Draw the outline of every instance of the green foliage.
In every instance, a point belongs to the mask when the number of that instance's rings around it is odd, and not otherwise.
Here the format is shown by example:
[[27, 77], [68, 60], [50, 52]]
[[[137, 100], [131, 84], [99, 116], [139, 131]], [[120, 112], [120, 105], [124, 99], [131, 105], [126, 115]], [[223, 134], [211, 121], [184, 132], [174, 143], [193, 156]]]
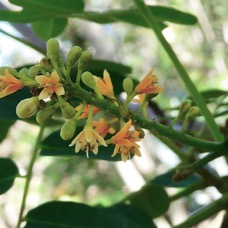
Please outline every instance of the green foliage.
[[44, 204], [28, 212], [25, 219], [26, 221], [26, 228], [33, 228], [41, 226], [45, 228], [64, 227], [109, 227], [116, 228], [120, 227], [133, 228], [143, 227], [148, 228], [152, 228], [156, 226], [151, 223], [150, 217], [145, 214], [139, 209], [130, 205], [118, 204], [107, 208], [99, 206], [95, 207], [91, 207], [84, 204], [69, 202], [52, 201]]
[[12, 186], [16, 177], [19, 175], [18, 169], [14, 162], [11, 159], [7, 158], [0, 158], [0, 194], [2, 194], [9, 190]]

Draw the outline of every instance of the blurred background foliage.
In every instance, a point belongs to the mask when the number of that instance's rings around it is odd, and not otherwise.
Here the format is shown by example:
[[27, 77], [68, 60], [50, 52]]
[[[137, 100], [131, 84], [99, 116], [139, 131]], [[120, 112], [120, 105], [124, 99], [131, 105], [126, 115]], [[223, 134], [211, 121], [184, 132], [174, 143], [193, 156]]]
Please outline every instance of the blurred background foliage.
[[[155, 175], [163, 173], [178, 163], [178, 158], [168, 149], [152, 136], [148, 136], [141, 148], [143, 157], [134, 159], [126, 163], [120, 162], [115, 163], [86, 159], [79, 157], [40, 157], [35, 165], [30, 195], [28, 201], [28, 209], [51, 199], [63, 199], [92, 204], [110, 205], [121, 200], [127, 192], [139, 189], [147, 180], [151, 180]], [[164, 93], [155, 98], [158, 105], [164, 109], [171, 109], [176, 106], [188, 95], [171, 62], [151, 31], [142, 27], [138, 27], [124, 23], [107, 24], [101, 25], [91, 22], [80, 20], [70, 19], [64, 32], [58, 38], [64, 56], [74, 44], [92, 51], [95, 59], [109, 60], [124, 64], [132, 68], [131, 78], [142, 78], [152, 67], [159, 78], [159, 83], [164, 89]], [[172, 46], [200, 91], [212, 88], [228, 89], [227, 65], [228, 61], [228, 2], [224, 0], [209, 1], [203, 0], [188, 1], [172, 0], [155, 1], [151, 0], [147, 4], [157, 4], [174, 7], [193, 14], [198, 18], [199, 24], [192, 26], [170, 24], [163, 32], [165, 36]], [[22, 172], [26, 169], [30, 156], [30, 152], [38, 131], [37, 127], [18, 120], [11, 128], [7, 138], [0, 147], [1, 156], [14, 159]], [[37, 62], [42, 55], [37, 52], [5, 35], [0, 33], [0, 65], [16, 67], [23, 65]], [[212, 187], [203, 192], [198, 191], [188, 199], [177, 201], [168, 212], [166, 218], [158, 221], [159, 227], [168, 227], [168, 223], [177, 223], [183, 221], [187, 217], [189, 212], [194, 210], [218, 197], [219, 193]], [[15, 187], [5, 194], [0, 196], [0, 212], [2, 219], [0, 227], [10, 227], [16, 223], [19, 209], [18, 200], [21, 196], [24, 182], [20, 179], [16, 179]], [[98, 0], [86, 0], [86, 10], [103, 11], [110, 9], [127, 8], [133, 4], [131, 1], [125, 0], [112, 1]], [[22, 25], [0, 22], [0, 29], [20, 37], [29, 36], [34, 37], [29, 27], [22, 34]], [[223, 160], [216, 161], [212, 164], [222, 176], [227, 172], [227, 167]], [[1, 1], [1, 7], [13, 7], [6, 1]], [[37, 39], [36, 44], [43, 47], [45, 41]], [[209, 227], [207, 221], [197, 227]], [[221, 214], [219, 218], [214, 218], [217, 225], [221, 219]], [[171, 188], [167, 190], [173, 193], [178, 190]], [[216, 227], [214, 223], [210, 220], [210, 227]], [[225, 119], [224, 115], [219, 121], [223, 123]]]

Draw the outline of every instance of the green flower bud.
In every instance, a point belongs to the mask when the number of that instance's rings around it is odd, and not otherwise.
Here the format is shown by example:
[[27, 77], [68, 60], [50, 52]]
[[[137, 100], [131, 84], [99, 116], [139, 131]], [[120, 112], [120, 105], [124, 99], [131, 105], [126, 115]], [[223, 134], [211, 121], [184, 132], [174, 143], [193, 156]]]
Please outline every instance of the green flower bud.
[[61, 129], [60, 134], [61, 138], [64, 140], [68, 140], [72, 138], [73, 137], [76, 130], [76, 121], [72, 119], [68, 120], [70, 121], [65, 122]]
[[132, 94], [132, 93], [134, 89], [133, 86], [134, 88], [133, 82], [131, 78], [125, 78], [123, 82], [123, 88], [125, 92], [129, 95]]
[[30, 97], [32, 98], [28, 98], [23, 100], [19, 102], [16, 108], [16, 113], [19, 118], [27, 118], [33, 115], [37, 109], [37, 107], [39, 102], [38, 97]]
[[180, 107], [179, 112], [179, 113], [183, 115], [187, 113], [191, 107], [191, 101], [190, 100], [187, 100], [183, 101]]
[[60, 53], [59, 48], [59, 44], [57, 40], [53, 38], [52, 38], [48, 40], [46, 44], [47, 52], [47, 58], [48, 56], [51, 60], [56, 61], [59, 59]]
[[78, 46], [75, 46], [72, 48], [71, 49], [67, 55], [66, 62], [67, 66], [71, 67], [77, 62], [80, 57], [82, 53], [82, 49]]
[[17, 76], [18, 78], [18, 72], [14, 69], [7, 66], [3, 66], [1, 67], [0, 68], [0, 75], [5, 75], [5, 70], [8, 69], [9, 73], [14, 76]]
[[91, 88], [95, 90], [97, 89], [96, 82], [94, 76], [89, 72], [87, 71], [83, 73], [81, 77], [84, 84]]
[[67, 119], [70, 119], [74, 117], [76, 113], [76, 111], [74, 107], [67, 102], [65, 102], [61, 104], [60, 107], [62, 114], [63, 117]]
[[33, 66], [31, 67], [30, 67], [27, 73], [29, 77], [34, 78], [35, 78], [35, 75], [36, 77], [41, 70], [41, 67], [39, 66]]
[[51, 118], [54, 114], [56, 110], [54, 107], [50, 106], [50, 107], [45, 108], [39, 111], [36, 117], [36, 121], [40, 124], [43, 124]]
[[190, 108], [186, 115], [186, 117], [187, 119], [196, 117], [196, 115], [197, 117], [200, 112], [200, 109], [198, 107], [194, 106]]
[[52, 64], [50, 60], [50, 58], [45, 57], [41, 59], [39, 63], [40, 66], [47, 71], [52, 72], [53, 68]]
[[81, 56], [79, 60], [78, 66], [79, 68], [83, 68], [83, 69], [87, 67], [87, 66], [90, 62], [92, 59], [92, 53], [88, 50], [84, 50], [86, 51], [83, 51]]
[[30, 79], [28, 72], [28, 69], [27, 68], [23, 68], [19, 71], [18, 75], [19, 73], [18, 77], [23, 80], [27, 80]]

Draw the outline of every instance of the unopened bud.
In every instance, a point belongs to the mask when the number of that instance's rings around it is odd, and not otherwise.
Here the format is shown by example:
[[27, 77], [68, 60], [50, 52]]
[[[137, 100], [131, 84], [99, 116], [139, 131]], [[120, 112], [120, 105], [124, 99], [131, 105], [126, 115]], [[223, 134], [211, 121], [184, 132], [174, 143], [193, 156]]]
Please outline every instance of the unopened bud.
[[198, 107], [194, 106], [190, 108], [186, 115], [186, 118], [193, 118], [197, 116], [198, 116], [199, 112], [200, 114], [200, 109]]
[[28, 72], [27, 72], [29, 77], [34, 78], [35, 78], [35, 75], [36, 77], [39, 73], [41, 69], [41, 67], [39, 66], [33, 66], [29, 68]]
[[183, 101], [180, 107], [179, 112], [180, 113], [183, 115], [187, 113], [191, 107], [191, 101], [190, 100], [187, 100]]
[[83, 73], [81, 77], [84, 84], [91, 88], [96, 90], [97, 86], [96, 87], [96, 82], [94, 76], [89, 72], [87, 71]]
[[72, 138], [73, 137], [76, 130], [76, 121], [72, 119], [71, 119], [66, 122], [64, 124], [61, 129], [60, 134], [61, 138], [64, 140], [68, 140]]
[[48, 40], [46, 44], [47, 52], [47, 58], [48, 56], [51, 60], [56, 61], [58, 60], [60, 55], [59, 52], [59, 44], [57, 40], [53, 38], [52, 38]]
[[76, 111], [74, 107], [67, 102], [65, 102], [61, 104], [60, 107], [62, 114], [63, 117], [67, 119], [70, 119], [74, 117], [76, 113]]
[[125, 92], [129, 95], [132, 94], [134, 88], [132, 87], [134, 87], [133, 82], [131, 78], [125, 78], [123, 82], [123, 88]]
[[77, 62], [80, 57], [82, 53], [82, 49], [78, 46], [74, 46], [74, 47], [70, 49], [69, 53], [67, 55], [66, 62], [67, 66], [71, 67]]
[[26, 68], [22, 68], [19, 72], [18, 74], [20, 75], [18, 77], [23, 80], [24, 78], [24, 80], [29, 79], [28, 69]]
[[43, 124], [48, 120], [54, 115], [56, 109], [53, 107], [48, 107], [46, 108], [45, 108], [39, 111], [36, 117], [36, 121], [40, 124]]
[[11, 75], [16, 76], [18, 76], [18, 72], [14, 69], [7, 66], [4, 66], [0, 67], [0, 75], [5, 75], [5, 70], [7, 69]]
[[38, 97], [30, 97], [32, 98], [28, 98], [23, 100], [19, 102], [16, 108], [16, 113], [19, 118], [27, 118], [33, 115], [37, 109], [37, 107], [39, 102]]
[[85, 69], [92, 59], [92, 53], [88, 50], [84, 50], [86, 51], [83, 51], [81, 56], [79, 60], [78, 67], [81, 68]]
[[39, 65], [47, 71], [52, 71], [53, 67], [51, 62], [50, 59], [50, 58], [45, 57], [41, 59], [39, 63]]

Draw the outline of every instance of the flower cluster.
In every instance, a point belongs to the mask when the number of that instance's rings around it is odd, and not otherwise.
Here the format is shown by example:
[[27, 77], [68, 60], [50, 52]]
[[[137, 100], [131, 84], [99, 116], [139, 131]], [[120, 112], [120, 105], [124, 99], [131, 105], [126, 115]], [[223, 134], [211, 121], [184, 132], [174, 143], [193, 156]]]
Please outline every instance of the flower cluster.
[[[47, 43], [47, 56], [41, 59], [39, 63], [29, 68], [23, 68], [18, 72], [13, 69], [5, 67], [0, 69], [0, 99], [25, 87], [29, 88], [31, 93], [31, 97], [21, 100], [17, 106], [16, 111], [17, 115], [21, 118], [28, 118], [36, 114], [36, 119], [39, 124], [44, 125], [55, 115], [59, 118], [59, 113], [61, 113], [60, 120], [64, 122], [61, 127], [60, 135], [63, 140], [73, 140], [68, 146], [75, 146], [75, 152], [85, 151], [88, 158], [90, 151], [97, 155], [99, 151], [99, 146], [108, 147], [110, 144], [115, 146], [112, 156], [120, 155], [123, 161], [126, 161], [135, 155], [141, 156], [139, 142], [142, 138], [141, 129], [137, 126], [136, 128], [131, 118], [131, 110], [128, 103], [137, 100], [139, 104], [139, 111], [146, 109], [148, 104], [148, 100], [162, 91], [162, 89], [158, 84], [158, 78], [154, 75], [152, 69], [135, 87], [133, 82], [130, 78], [126, 78], [123, 83], [123, 88], [127, 95], [126, 101], [121, 102], [115, 94], [110, 74], [105, 69], [101, 78], [88, 71], [85, 71], [92, 57], [90, 51], [84, 51], [78, 46], [73, 47], [69, 52], [64, 63], [60, 53], [58, 41], [54, 39], [50, 39]], [[102, 101], [108, 100], [111, 104], [119, 109], [119, 115], [114, 115], [110, 110], [106, 110], [100, 106], [96, 106], [97, 100]], [[88, 94], [91, 99], [86, 99], [80, 93], [76, 95], [74, 91], [78, 88], [86, 92], [79, 84], [83, 82], [90, 90]], [[84, 123], [84, 129], [75, 136], [75, 135], [78, 122]], [[74, 78], [70, 71], [76, 68], [77, 72]]]

